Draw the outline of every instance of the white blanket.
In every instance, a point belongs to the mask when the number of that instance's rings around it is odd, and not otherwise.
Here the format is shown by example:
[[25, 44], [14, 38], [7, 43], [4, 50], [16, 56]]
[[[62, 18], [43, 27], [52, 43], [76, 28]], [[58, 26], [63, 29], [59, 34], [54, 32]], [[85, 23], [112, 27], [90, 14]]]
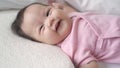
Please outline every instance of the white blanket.
[[[0, 12], [0, 68], [74, 68], [74, 67], [71, 61], [60, 49], [60, 48], [53, 46], [52, 46], [45, 44], [33, 42], [29, 40], [25, 39], [22, 38], [15, 35], [11, 32], [10, 26], [13, 20], [14, 19], [17, 12], [18, 11], [4, 11]], [[113, 64], [99, 63], [100, 68], [120, 68], [120, 64]]]

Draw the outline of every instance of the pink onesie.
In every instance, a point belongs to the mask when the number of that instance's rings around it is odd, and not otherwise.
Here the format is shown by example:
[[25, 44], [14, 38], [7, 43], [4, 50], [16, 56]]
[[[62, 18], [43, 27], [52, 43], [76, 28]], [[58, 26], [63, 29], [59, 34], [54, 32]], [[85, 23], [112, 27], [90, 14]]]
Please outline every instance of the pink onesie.
[[70, 18], [72, 19], [73, 23], [71, 32], [67, 37], [65, 40], [58, 44], [58, 45], [71, 59], [77, 68], [79, 65], [86, 64], [89, 62], [94, 60], [102, 62], [115, 63], [120, 63], [120, 16], [104, 15], [97, 14], [93, 13], [84, 13], [74, 12], [70, 14]]

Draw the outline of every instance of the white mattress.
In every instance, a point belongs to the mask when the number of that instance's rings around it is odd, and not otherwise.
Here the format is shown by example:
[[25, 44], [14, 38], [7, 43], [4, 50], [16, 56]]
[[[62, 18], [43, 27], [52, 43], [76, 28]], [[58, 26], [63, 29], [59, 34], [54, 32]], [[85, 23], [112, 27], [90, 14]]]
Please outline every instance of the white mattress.
[[[24, 39], [15, 35], [11, 32], [10, 27], [11, 23], [15, 17], [15, 16], [17, 12], [18, 11], [4, 11], [0, 12], [0, 68], [74, 68], [73, 64], [72, 63], [68, 57], [68, 56], [65, 55], [60, 49], [60, 48], [53, 46], [52, 46], [46, 44], [38, 43], [30, 41], [31, 40]], [[100, 68], [120, 68], [120, 64], [111, 64], [101, 63], [99, 64]]]

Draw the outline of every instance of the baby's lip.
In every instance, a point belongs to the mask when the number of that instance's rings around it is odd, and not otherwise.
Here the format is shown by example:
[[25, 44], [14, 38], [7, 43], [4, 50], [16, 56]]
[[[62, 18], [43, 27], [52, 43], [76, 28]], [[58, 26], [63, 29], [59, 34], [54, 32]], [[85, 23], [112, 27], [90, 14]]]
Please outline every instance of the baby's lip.
[[62, 20], [58, 20], [55, 26], [56, 32], [60, 26], [60, 24]]

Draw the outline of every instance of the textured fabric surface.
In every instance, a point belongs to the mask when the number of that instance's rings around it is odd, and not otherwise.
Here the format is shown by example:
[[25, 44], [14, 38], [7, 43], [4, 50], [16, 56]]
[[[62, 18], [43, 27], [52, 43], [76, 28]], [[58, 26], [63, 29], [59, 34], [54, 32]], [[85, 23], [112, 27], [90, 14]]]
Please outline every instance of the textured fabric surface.
[[64, 41], [59, 44], [61, 48], [66, 54], [70, 56], [70, 57], [73, 61], [76, 67], [78, 67], [80, 65], [89, 63], [89, 62], [94, 60], [103, 62], [112, 63], [118, 63], [120, 64], [120, 46], [120, 16], [110, 15], [105, 15], [94, 13], [86, 13], [74, 12], [70, 14], [70, 18], [71, 17], [73, 22], [72, 23], [72, 28], [71, 32]]
[[65, 1], [71, 5], [75, 8], [79, 10], [80, 11], [88, 11], [97, 12], [110, 14], [114, 14], [118, 15], [119, 14], [120, 16], [120, 6], [119, 8], [120, 4], [120, 0], [0, 0], [0, 10], [13, 9], [19, 9], [29, 4], [34, 2], [38, 2], [46, 4], [53, 2], [57, 2], [64, 3]]
[[80, 11], [84, 12], [88, 11], [102, 13], [109, 14], [113, 14], [118, 15], [119, 14], [120, 16], [120, 0], [73, 0], [69, 1], [71, 0], [66, 0], [67, 2], [75, 8], [79, 10]]

